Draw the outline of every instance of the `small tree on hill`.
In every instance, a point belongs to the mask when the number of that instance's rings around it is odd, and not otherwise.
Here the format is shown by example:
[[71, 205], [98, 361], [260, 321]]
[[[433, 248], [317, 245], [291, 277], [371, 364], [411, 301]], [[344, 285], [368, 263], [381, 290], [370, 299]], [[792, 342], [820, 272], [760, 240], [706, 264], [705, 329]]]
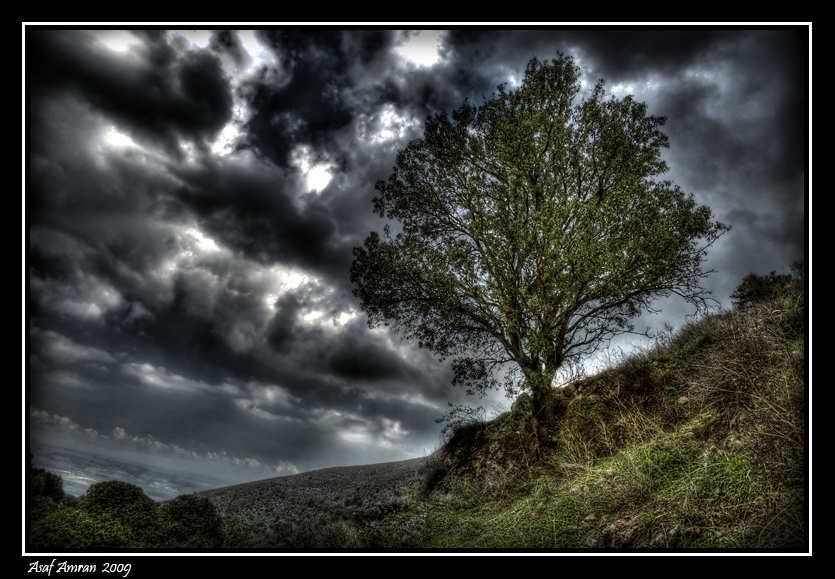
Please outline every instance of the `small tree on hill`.
[[63, 480], [61, 476], [33, 466], [32, 461], [33, 455], [29, 453], [30, 461], [28, 470], [30, 479], [30, 489], [31, 497], [42, 496], [46, 497], [57, 503], [61, 501], [64, 496], [63, 485]]
[[793, 274], [776, 274], [775, 270], [766, 275], [761, 276], [752, 272], [743, 278], [742, 282], [735, 290], [730, 297], [735, 308], [745, 308], [751, 305], [777, 296], [786, 291], [795, 287], [802, 287], [805, 275], [804, 264], [803, 260], [795, 260], [790, 265]]
[[709, 274], [700, 268], [705, 251], [729, 227], [709, 221], [712, 213], [670, 183], [653, 179], [668, 169], [659, 152], [669, 142], [659, 129], [666, 119], [646, 115], [646, 105], [631, 98], [604, 100], [604, 82], [598, 82], [589, 99], [572, 108], [572, 101], [579, 91], [579, 69], [560, 53], [550, 64], [530, 59], [520, 88], [509, 91], [499, 84], [498, 94], [478, 108], [465, 101], [449, 118], [445, 112], [427, 118], [424, 135], [399, 152], [389, 181], [377, 181], [374, 211], [402, 222], [402, 232], [393, 237], [387, 224], [382, 238], [374, 231], [355, 252], [350, 276], [371, 328], [384, 324], [442, 357], [453, 356], [454, 383], [473, 393], [497, 386], [493, 370], [512, 361], [523, 386], [532, 393], [541, 446], [554, 419], [546, 394], [559, 367], [596, 350], [603, 341], [634, 328], [627, 320], [649, 307], [653, 299], [674, 293], [702, 309], [708, 293], [698, 283]]

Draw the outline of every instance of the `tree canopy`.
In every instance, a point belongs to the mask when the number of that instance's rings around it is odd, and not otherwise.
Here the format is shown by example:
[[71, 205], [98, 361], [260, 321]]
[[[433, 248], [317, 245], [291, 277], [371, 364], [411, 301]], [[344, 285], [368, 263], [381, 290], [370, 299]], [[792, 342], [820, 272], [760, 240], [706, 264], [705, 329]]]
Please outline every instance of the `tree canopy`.
[[801, 287], [804, 277], [804, 261], [799, 259], [793, 261], [790, 265], [793, 274], [777, 274], [772, 270], [769, 275], [760, 276], [753, 272], [749, 273], [735, 290], [730, 297], [735, 308], [741, 309], [776, 296], [793, 287]]
[[551, 63], [530, 59], [521, 85], [513, 91], [501, 84], [496, 95], [477, 108], [466, 100], [448, 117], [445, 111], [426, 118], [424, 136], [398, 152], [390, 179], [376, 182], [375, 213], [400, 221], [403, 231], [393, 236], [387, 224], [382, 237], [374, 231], [355, 252], [350, 276], [371, 328], [386, 325], [442, 357], [453, 357], [454, 384], [465, 385], [470, 393], [498, 386], [493, 371], [510, 361], [515, 364], [536, 401], [549, 388], [556, 372], [566, 361], [582, 359], [617, 334], [634, 330], [628, 319], [651, 307], [652, 300], [675, 293], [701, 309], [709, 294], [698, 283], [711, 272], [700, 269], [706, 249], [730, 227], [710, 221], [712, 212], [668, 181], [655, 180], [668, 169], [659, 152], [670, 144], [660, 129], [667, 119], [647, 115], [647, 106], [630, 97], [606, 99], [603, 80], [575, 107], [572, 102], [580, 90], [579, 68], [559, 52]]

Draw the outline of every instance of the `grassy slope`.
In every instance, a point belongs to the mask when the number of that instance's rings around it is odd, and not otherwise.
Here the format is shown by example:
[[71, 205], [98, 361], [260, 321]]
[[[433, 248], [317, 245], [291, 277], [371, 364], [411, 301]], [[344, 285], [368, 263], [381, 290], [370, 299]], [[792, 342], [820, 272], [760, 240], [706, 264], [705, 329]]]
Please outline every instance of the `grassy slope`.
[[[372, 531], [344, 523], [324, 530], [330, 546], [470, 548], [748, 548], [803, 549], [807, 535], [805, 524], [805, 312], [802, 294], [794, 294], [755, 305], [743, 312], [726, 312], [706, 316], [665, 337], [651, 350], [626, 357], [591, 379], [582, 393], [574, 397], [552, 438], [554, 447], [527, 480], [513, 481], [500, 493], [488, 495], [476, 488], [462, 488], [442, 499], [426, 494], [413, 502], [410, 509], [379, 521]], [[423, 532], [406, 542], [397, 539], [405, 520], [419, 521]]]

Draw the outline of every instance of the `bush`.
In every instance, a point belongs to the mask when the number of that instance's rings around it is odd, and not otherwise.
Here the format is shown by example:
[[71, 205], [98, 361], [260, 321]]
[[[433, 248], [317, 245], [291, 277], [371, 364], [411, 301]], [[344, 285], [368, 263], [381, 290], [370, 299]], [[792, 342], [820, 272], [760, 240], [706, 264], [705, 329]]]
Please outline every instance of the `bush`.
[[44, 477], [43, 471], [35, 473], [36, 484], [30, 484], [30, 489], [39, 493], [29, 500], [29, 541], [32, 549], [57, 550], [64, 548], [134, 547], [143, 548], [239, 548], [248, 546], [249, 535], [239, 521], [223, 519], [208, 498], [185, 494], [161, 506], [145, 494], [140, 487], [120, 481], [109, 481], [91, 485], [84, 497], [61, 496], [60, 503], [50, 498], [58, 495], [53, 491], [49, 497], [43, 494], [49, 480], [62, 482], [60, 477]]
[[128, 547], [135, 546], [132, 541], [130, 529], [117, 520], [98, 517], [82, 510], [57, 505], [44, 516], [30, 521], [29, 534], [30, 548], [34, 550], [55, 551], [70, 548]]
[[59, 505], [47, 497], [41, 496], [35, 496], [30, 500], [28, 508], [30, 521], [40, 519], [46, 516], [54, 510], [58, 509]]
[[781, 274], [777, 276], [774, 270], [768, 276], [760, 276], [752, 272], [745, 277], [730, 297], [735, 307], [744, 308], [756, 303], [779, 296], [789, 290], [801, 286], [804, 278], [803, 260], [795, 260], [790, 266], [794, 275]]
[[59, 504], [69, 507], [76, 508], [80, 507], [83, 498], [67, 494], [65, 494], [63, 498], [59, 502]]
[[221, 547], [226, 548], [243, 548], [248, 546], [250, 539], [249, 534], [240, 521], [233, 519], [223, 519], [223, 542]]
[[166, 532], [160, 507], [137, 486], [119, 481], [108, 481], [91, 485], [88, 490], [86, 500], [80, 505], [80, 510], [97, 519], [117, 522], [129, 530], [132, 546], [141, 547], [151, 547], [162, 546], [166, 541]]
[[162, 505], [162, 510], [168, 530], [168, 541], [165, 547], [196, 548], [217, 548], [223, 546], [225, 536], [223, 519], [217, 512], [215, 505], [207, 498], [194, 495], [180, 495], [173, 500]]
[[31, 498], [42, 496], [46, 497], [57, 503], [64, 497], [63, 484], [63, 480], [61, 476], [47, 471], [43, 469], [33, 467], [31, 462], [33, 455], [29, 454], [30, 460], [29, 469]]

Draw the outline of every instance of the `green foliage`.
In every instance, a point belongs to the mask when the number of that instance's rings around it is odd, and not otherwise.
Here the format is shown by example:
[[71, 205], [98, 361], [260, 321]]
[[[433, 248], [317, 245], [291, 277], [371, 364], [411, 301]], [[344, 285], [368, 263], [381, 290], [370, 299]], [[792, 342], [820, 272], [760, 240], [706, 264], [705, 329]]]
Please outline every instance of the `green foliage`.
[[41, 496], [31, 498], [28, 504], [29, 514], [30, 520], [36, 520], [44, 517], [55, 510], [60, 506], [47, 497]]
[[222, 546], [224, 541], [224, 535], [223, 520], [209, 499], [195, 495], [182, 495], [162, 505], [162, 510], [168, 526], [168, 540], [167, 547], [194, 548], [216, 548]]
[[30, 452], [30, 462], [29, 466], [30, 486], [31, 497], [43, 496], [48, 498], [57, 503], [64, 497], [63, 484], [63, 480], [61, 476], [39, 468], [34, 468], [31, 463], [32, 455]]
[[146, 495], [140, 487], [124, 482], [114, 480], [94, 484], [89, 487], [86, 499], [79, 509], [97, 519], [117, 523], [128, 530], [129, 536], [133, 545], [147, 547], [161, 546], [166, 541], [166, 531], [161, 515], [160, 508], [155, 501]]
[[45, 516], [30, 521], [29, 533], [30, 547], [35, 550], [49, 550], [54, 551], [70, 548], [113, 548], [137, 546], [132, 536], [131, 529], [120, 521], [113, 518], [95, 515], [80, 509], [58, 506]]
[[236, 519], [224, 519], [222, 528], [223, 540], [221, 547], [232, 549], [244, 548], [248, 546], [250, 538], [249, 534], [241, 522]]
[[730, 297], [735, 308], [745, 308], [757, 303], [774, 298], [801, 284], [804, 277], [803, 260], [795, 260], [791, 265], [793, 275], [783, 274], [777, 275], [774, 270], [767, 275], [761, 276], [752, 272], [745, 277]]
[[63, 498], [60, 500], [59, 504], [73, 508], [79, 508], [82, 502], [82, 498], [67, 494], [65, 494]]
[[29, 516], [30, 524], [29, 532], [30, 546], [37, 549], [138, 547], [143, 548], [213, 549], [246, 547], [249, 541], [248, 533], [239, 521], [221, 518], [214, 505], [207, 498], [190, 495], [181, 496], [160, 506], [137, 486], [118, 481], [108, 481], [91, 485], [83, 500], [74, 497], [59, 504], [44, 496], [35, 497], [30, 504]]
[[511, 361], [522, 371], [514, 376], [536, 395], [547, 390], [557, 370], [566, 362], [578, 360], [596, 350], [605, 339], [635, 329], [627, 321], [658, 298], [673, 292], [699, 307], [706, 306], [706, 293], [697, 283], [709, 274], [700, 268], [705, 249], [730, 228], [710, 221], [711, 212], [670, 182], [654, 180], [668, 169], [659, 152], [669, 142], [660, 129], [666, 119], [647, 115], [647, 107], [631, 97], [606, 99], [603, 80], [594, 89], [590, 99], [571, 107], [580, 89], [578, 67], [561, 54], [550, 63], [530, 60], [521, 86], [513, 91], [499, 84], [498, 94], [477, 108], [466, 101], [448, 117], [445, 111], [426, 119], [424, 135], [399, 152], [390, 179], [376, 183], [375, 212], [402, 222], [402, 232], [393, 237], [387, 224], [382, 237], [374, 231], [355, 252], [350, 276], [371, 328], [386, 324], [443, 358], [453, 356], [454, 383], [478, 394], [497, 386], [493, 371]]

